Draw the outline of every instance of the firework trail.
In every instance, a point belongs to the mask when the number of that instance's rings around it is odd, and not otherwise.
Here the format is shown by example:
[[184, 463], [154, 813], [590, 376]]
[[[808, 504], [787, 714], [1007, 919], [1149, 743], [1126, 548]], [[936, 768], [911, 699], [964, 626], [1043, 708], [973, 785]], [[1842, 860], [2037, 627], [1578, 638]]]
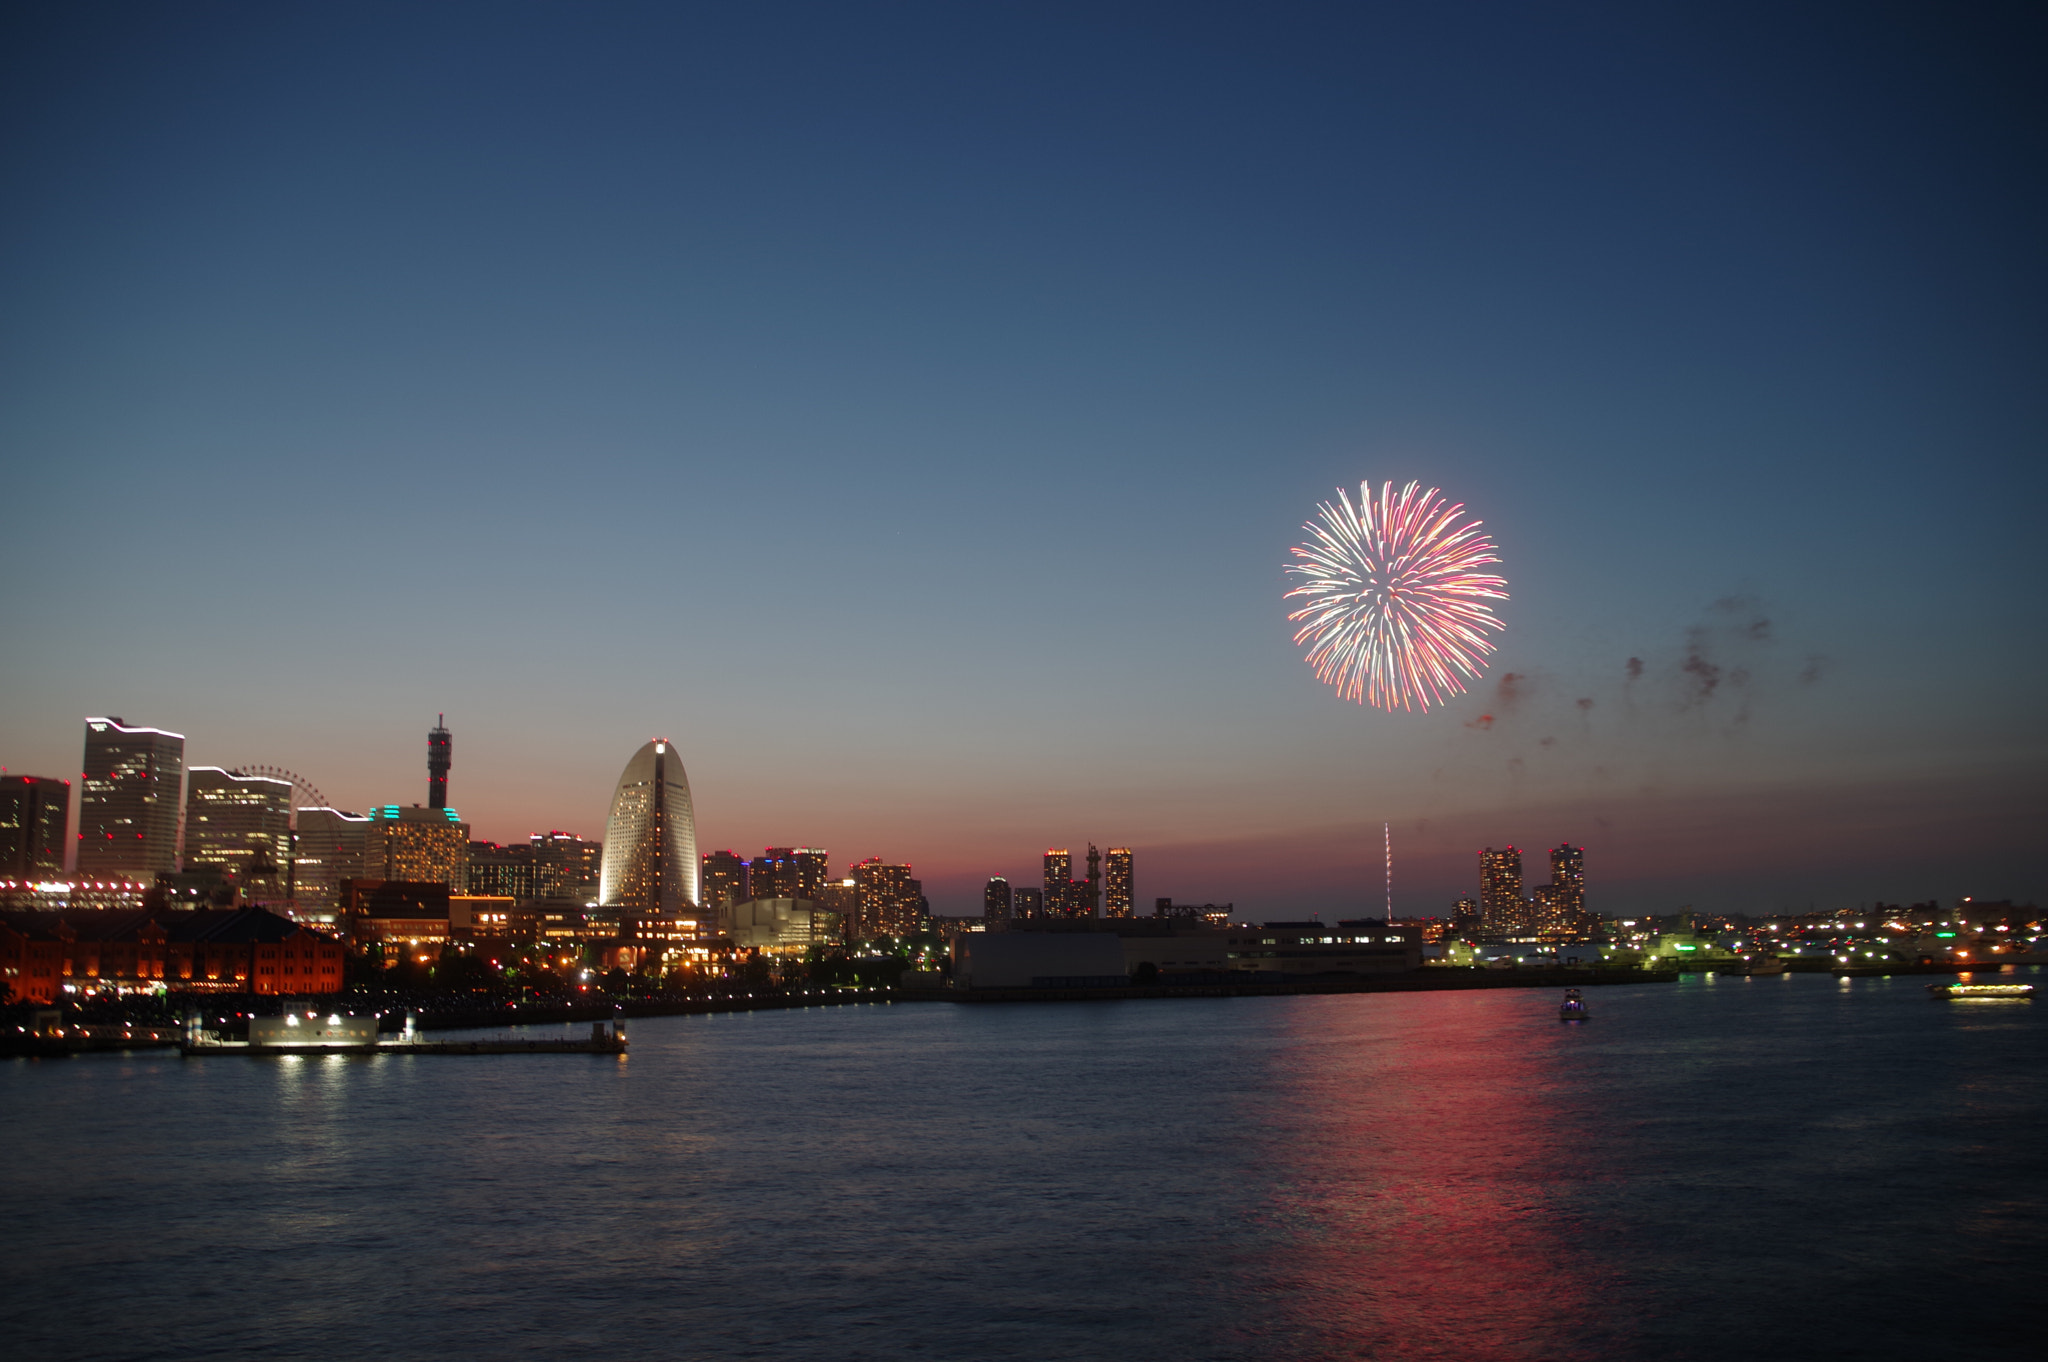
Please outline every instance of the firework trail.
[[1478, 678], [1493, 647], [1485, 631], [1505, 627], [1484, 602], [1507, 599], [1505, 578], [1476, 570], [1500, 561], [1477, 520], [1461, 525], [1462, 504], [1446, 504], [1437, 489], [1422, 490], [1413, 481], [1396, 493], [1389, 482], [1376, 495], [1363, 483], [1356, 507], [1341, 488], [1338, 503], [1320, 503], [1318, 516], [1303, 527], [1313, 538], [1291, 550], [1297, 560], [1285, 569], [1302, 580], [1286, 597], [1305, 602], [1287, 618], [1300, 626], [1293, 641], [1310, 645], [1307, 657], [1318, 677], [1348, 699], [1387, 709], [1425, 710], [1465, 691], [1465, 678]]

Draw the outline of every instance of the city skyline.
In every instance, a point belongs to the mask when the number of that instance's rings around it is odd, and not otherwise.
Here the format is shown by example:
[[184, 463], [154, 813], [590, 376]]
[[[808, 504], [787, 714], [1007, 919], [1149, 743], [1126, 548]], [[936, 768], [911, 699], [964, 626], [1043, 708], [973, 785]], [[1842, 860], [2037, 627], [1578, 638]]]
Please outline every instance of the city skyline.
[[[419, 731], [443, 712], [456, 743], [447, 794], [477, 838], [511, 843], [548, 828], [601, 837], [620, 756], [662, 732], [688, 763], [705, 847], [819, 846], [914, 867], [938, 911], [972, 913], [991, 874], [1034, 888], [1036, 850], [1104, 835], [1137, 854], [1137, 896], [1341, 915], [1381, 910], [1383, 824], [1392, 827], [1397, 912], [1468, 897], [1479, 847], [1585, 845], [1595, 910], [1774, 912], [1879, 899], [2042, 898], [2048, 723], [2031, 696], [2044, 662], [2030, 511], [2048, 492], [2035, 376], [2048, 361], [2031, 70], [1995, 12], [1954, 17], [1939, 44], [1896, 13], [1845, 26], [1760, 10], [1188, 13], [1140, 7], [1087, 15], [908, 7], [891, 26], [820, 7], [694, 16], [666, 11], [278, 10], [236, 6], [135, 11], [113, 27], [63, 7], [12, 12], [0, 58], [20, 213], [1, 226], [3, 525], [37, 576], [0, 606], [0, 767], [79, 783], [77, 721], [95, 713], [188, 735], [189, 765], [299, 771], [340, 808], [425, 803]], [[1286, 623], [1287, 549], [1337, 490], [1414, 480], [1483, 520], [1512, 585], [1483, 677], [1430, 714], [1361, 712], [1314, 679]]]

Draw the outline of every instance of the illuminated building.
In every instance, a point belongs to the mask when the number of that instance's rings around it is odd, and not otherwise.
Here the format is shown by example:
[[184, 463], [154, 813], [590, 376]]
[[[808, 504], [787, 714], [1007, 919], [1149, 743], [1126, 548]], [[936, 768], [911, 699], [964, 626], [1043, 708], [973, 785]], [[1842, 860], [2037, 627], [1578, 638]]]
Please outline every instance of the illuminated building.
[[452, 808], [430, 809], [417, 805], [406, 806], [388, 805], [371, 810], [366, 828], [363, 873], [367, 877], [391, 881], [440, 883], [459, 893], [468, 887], [469, 853], [468, 829]]
[[296, 846], [294, 852], [294, 899], [299, 917], [317, 921], [332, 921], [339, 910], [341, 884], [347, 879], [367, 876], [366, 864], [371, 818], [325, 806], [300, 808], [297, 812]]
[[285, 870], [292, 862], [292, 783], [268, 776], [247, 776], [210, 766], [198, 766], [188, 772], [182, 864], [185, 871], [211, 867], [237, 878], [246, 898], [273, 896], [281, 900]]
[[471, 841], [468, 848], [467, 891], [469, 895], [526, 900], [548, 897], [539, 888], [540, 872], [532, 843], [505, 845], [484, 841]]
[[536, 869], [536, 897], [544, 899], [568, 899], [583, 903], [596, 902], [600, 891], [602, 844], [558, 830], [530, 835], [529, 840]]
[[69, 782], [52, 778], [10, 775], [0, 777], [0, 879], [31, 881], [57, 881], [63, 876], [69, 812]]
[[1129, 918], [1133, 916], [1133, 894], [1132, 853], [1129, 847], [1108, 848], [1104, 900], [1104, 916], [1112, 918]]
[[1077, 903], [1070, 888], [1068, 911], [1070, 915], [1091, 918], [1099, 917], [1101, 905], [1101, 854], [1091, 842], [1087, 854], [1087, 878], [1079, 887], [1081, 897]]
[[818, 891], [828, 880], [829, 854], [824, 848], [768, 848], [767, 855], [787, 861], [793, 866], [795, 898], [815, 900]]
[[428, 808], [437, 810], [446, 808], [448, 775], [452, 762], [452, 737], [445, 725], [445, 714], [437, 716], [437, 723], [428, 736], [429, 794]]
[[786, 848], [768, 848], [763, 856], [752, 859], [748, 864], [749, 897], [768, 899], [792, 899], [809, 896], [798, 893], [798, 867], [790, 850]]
[[1462, 898], [1452, 906], [1451, 932], [1462, 935], [1478, 931], [1480, 923], [1480, 912], [1478, 900], [1471, 898]]
[[1037, 888], [1017, 887], [1012, 890], [1012, 920], [1027, 921], [1041, 920], [1045, 915], [1045, 904], [1043, 891]]
[[1043, 913], [1048, 916], [1064, 916], [1067, 911], [1066, 898], [1071, 872], [1070, 856], [1068, 849], [1049, 849], [1043, 855]]
[[1574, 934], [1589, 934], [1598, 928], [1597, 916], [1588, 913], [1585, 905], [1584, 848], [1562, 844], [1550, 851], [1551, 881], [1556, 901], [1556, 910], [1566, 930]]
[[1523, 896], [1523, 877], [1520, 851], [1512, 846], [1499, 850], [1488, 848], [1481, 854], [1481, 882], [1480, 905], [1482, 930], [1491, 933], [1514, 933], [1528, 930], [1530, 926], [1528, 906]]
[[753, 897], [749, 889], [749, 866], [747, 860], [734, 851], [727, 849], [705, 853], [702, 858], [700, 883], [706, 909], [720, 911]]
[[909, 865], [884, 864], [876, 857], [856, 863], [852, 871], [858, 892], [857, 915], [853, 930], [857, 939], [866, 939], [883, 935], [900, 938], [920, 930], [923, 905], [920, 882], [911, 877]]
[[987, 882], [984, 895], [984, 920], [988, 922], [1007, 921], [1011, 918], [1013, 902], [1010, 885], [1004, 877], [993, 877]]
[[343, 947], [337, 940], [259, 907], [200, 910], [172, 914], [81, 912], [54, 914], [0, 914], [0, 970], [24, 1001], [55, 1002], [63, 991], [149, 992], [166, 987], [182, 990], [296, 996], [341, 992], [343, 985]]
[[857, 928], [860, 898], [858, 881], [850, 876], [834, 881], [830, 881], [820, 887], [816, 900], [820, 910], [831, 912], [842, 934]]
[[183, 784], [184, 736], [163, 730], [128, 726], [118, 717], [89, 717], [86, 728], [76, 873], [83, 878], [102, 880], [133, 876], [147, 881], [158, 872], [177, 870], [177, 836]]
[[691, 790], [680, 756], [665, 738], [645, 743], [627, 763], [615, 789], [605, 832], [599, 902], [637, 913], [672, 917], [695, 909], [702, 902]]
[[346, 880], [342, 886], [340, 916], [350, 941], [361, 947], [375, 943], [384, 948], [387, 965], [395, 962], [397, 949], [440, 948], [451, 936], [451, 895], [448, 884], [437, 882], [410, 882], [370, 878]]

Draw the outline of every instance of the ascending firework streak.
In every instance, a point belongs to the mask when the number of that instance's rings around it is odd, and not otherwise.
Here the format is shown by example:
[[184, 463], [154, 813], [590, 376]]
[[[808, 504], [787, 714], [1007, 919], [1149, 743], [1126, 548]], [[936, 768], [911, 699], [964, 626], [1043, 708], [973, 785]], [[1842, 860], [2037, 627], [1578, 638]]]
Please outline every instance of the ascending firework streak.
[[1387, 709], [1427, 709], [1465, 691], [1465, 678], [1478, 678], [1493, 648], [1484, 631], [1504, 627], [1484, 602], [1507, 599], [1505, 578], [1475, 570], [1500, 561], [1477, 520], [1461, 526], [1462, 504], [1446, 504], [1437, 489], [1422, 490], [1413, 481], [1397, 493], [1386, 482], [1377, 496], [1363, 483], [1356, 508], [1341, 488], [1338, 504], [1320, 503], [1318, 518], [1304, 526], [1312, 540], [1291, 549], [1298, 560], [1285, 569], [1304, 580], [1285, 597], [1305, 600], [1288, 618], [1301, 626], [1293, 641], [1312, 645], [1306, 655], [1318, 677], [1345, 698]]

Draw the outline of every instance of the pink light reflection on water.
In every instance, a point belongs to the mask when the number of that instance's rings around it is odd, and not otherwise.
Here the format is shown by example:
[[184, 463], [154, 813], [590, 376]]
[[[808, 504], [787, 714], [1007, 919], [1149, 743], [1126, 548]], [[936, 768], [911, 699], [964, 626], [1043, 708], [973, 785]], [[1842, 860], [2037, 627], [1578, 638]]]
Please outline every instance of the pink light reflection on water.
[[1269, 1165], [1272, 1188], [1257, 1238], [1267, 1251], [1243, 1263], [1262, 1316], [1243, 1321], [1244, 1339], [1266, 1355], [1489, 1359], [1534, 1359], [1627, 1352], [1627, 1321], [1604, 1315], [1621, 1274], [1598, 1257], [1597, 1232], [1574, 1208], [1587, 1184], [1603, 1180], [1593, 1122], [1602, 1118], [1576, 1101], [1577, 1028], [1558, 1025], [1551, 991], [1517, 990], [1307, 998], [1291, 1015], [1292, 1044], [1274, 1057]]

